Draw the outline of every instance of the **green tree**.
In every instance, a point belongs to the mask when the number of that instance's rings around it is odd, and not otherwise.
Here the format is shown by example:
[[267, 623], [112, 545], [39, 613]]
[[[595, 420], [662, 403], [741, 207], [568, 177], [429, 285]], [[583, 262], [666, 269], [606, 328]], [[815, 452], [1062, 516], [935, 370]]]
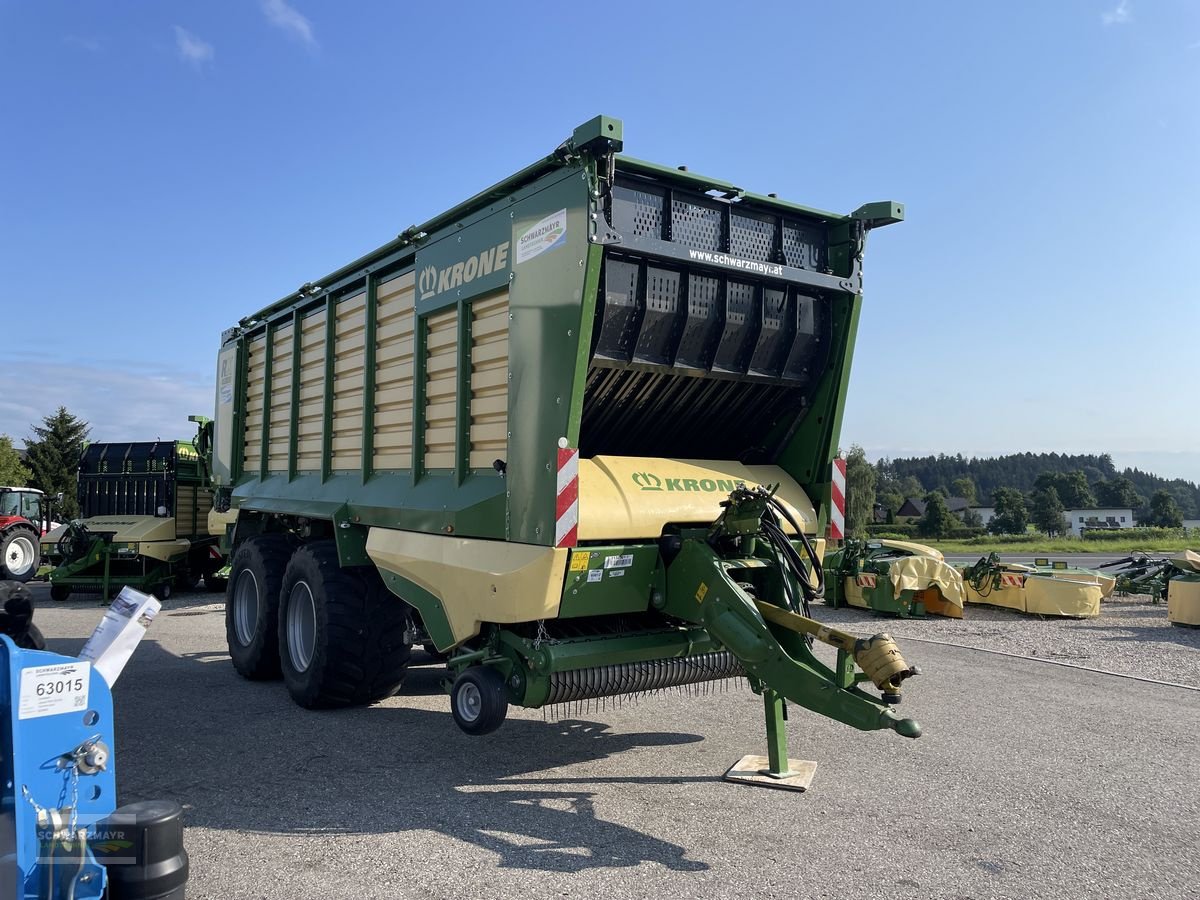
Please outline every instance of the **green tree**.
[[977, 495], [976, 486], [974, 481], [969, 475], [952, 480], [951, 485], [953, 495], [967, 500], [969, 506], [973, 506], [977, 505]]
[[854, 537], [862, 537], [866, 535], [866, 527], [873, 522], [873, 512], [876, 495], [876, 470], [867, 460], [862, 446], [852, 445], [846, 457], [846, 535]]
[[55, 414], [45, 417], [41, 426], [31, 426], [36, 438], [27, 441], [28, 460], [34, 485], [49, 494], [63, 493], [60, 517], [75, 518], [80, 514], [75, 491], [79, 460], [90, 430], [88, 424], [60, 406]]
[[974, 509], [968, 508], [962, 513], [962, 521], [965, 526], [976, 528], [980, 528], [983, 524], [981, 514]]
[[995, 513], [988, 525], [989, 532], [999, 534], [1023, 534], [1027, 532], [1028, 515], [1024, 498], [1020, 492], [1011, 488], [998, 488], [991, 494]]
[[1173, 496], [1166, 490], [1157, 490], [1151, 498], [1149, 506], [1149, 522], [1145, 523], [1156, 527], [1173, 528], [1181, 527], [1183, 523], [1183, 516]]
[[7, 435], [0, 435], [0, 486], [26, 487], [32, 475], [31, 470], [23, 464], [18, 453], [14, 448], [11, 437]]
[[1110, 480], [1102, 480], [1095, 485], [1095, 493], [1098, 502], [1102, 507], [1139, 509], [1145, 502], [1144, 498], [1138, 494], [1136, 489], [1131, 480], [1123, 475]]
[[955, 520], [948, 507], [944, 496], [936, 490], [925, 495], [926, 510], [918, 524], [918, 531], [922, 536], [938, 538], [944, 537], [954, 528]]
[[1065, 531], [1064, 508], [1055, 489], [1051, 487], [1035, 491], [1031, 498], [1032, 509], [1031, 516], [1034, 525], [1048, 536], [1053, 537]]
[[1052, 488], [1058, 495], [1061, 503], [1068, 509], [1087, 509], [1096, 507], [1096, 500], [1085, 474], [1081, 469], [1068, 472], [1043, 472], [1034, 481], [1034, 491], [1044, 491]]

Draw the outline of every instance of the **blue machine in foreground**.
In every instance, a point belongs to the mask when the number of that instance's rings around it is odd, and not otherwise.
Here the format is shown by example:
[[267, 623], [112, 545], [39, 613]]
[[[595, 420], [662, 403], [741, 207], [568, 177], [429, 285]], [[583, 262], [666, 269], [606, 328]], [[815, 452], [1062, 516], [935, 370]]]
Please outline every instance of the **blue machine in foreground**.
[[90, 900], [102, 897], [106, 886], [106, 869], [95, 857], [90, 842], [94, 826], [116, 810], [116, 784], [111, 751], [113, 744], [111, 693], [105, 681], [87, 662], [43, 651], [21, 650], [7, 637], [0, 634], [0, 787], [0, 896], [31, 898]]
[[89, 662], [44, 651], [20, 649], [12, 640], [0, 633], [0, 899], [5, 900], [121, 900], [182, 899], [189, 866], [183, 847], [181, 809], [175, 802], [149, 801], [116, 808], [116, 783], [113, 759], [113, 706], [109, 686]]

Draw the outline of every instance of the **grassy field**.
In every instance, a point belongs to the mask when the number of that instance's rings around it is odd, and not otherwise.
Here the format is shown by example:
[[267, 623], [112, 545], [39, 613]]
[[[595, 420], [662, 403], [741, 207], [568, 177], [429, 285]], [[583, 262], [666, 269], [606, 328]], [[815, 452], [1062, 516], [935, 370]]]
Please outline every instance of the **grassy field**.
[[1135, 551], [1149, 552], [1153, 555], [1200, 548], [1200, 539], [1193, 538], [1173, 537], [1149, 539], [1131, 539], [1127, 541], [1105, 540], [1099, 541], [1074, 538], [1055, 538], [1030, 536], [1010, 539], [988, 536], [961, 541], [916, 538], [912, 540], [932, 546], [946, 554], [970, 554], [977, 553], [982, 556], [994, 551], [1002, 555], [1007, 554], [1099, 553], [1118, 556]]

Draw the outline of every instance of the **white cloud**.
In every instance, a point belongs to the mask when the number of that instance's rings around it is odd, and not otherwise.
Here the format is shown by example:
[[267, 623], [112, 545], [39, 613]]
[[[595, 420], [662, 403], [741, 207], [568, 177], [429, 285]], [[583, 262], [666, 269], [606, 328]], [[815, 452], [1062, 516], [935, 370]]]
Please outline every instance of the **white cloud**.
[[1101, 20], [1105, 26], [1126, 24], [1132, 21], [1132, 12], [1129, 0], [1119, 0], [1116, 6], [1111, 10], [1101, 13]]
[[181, 60], [197, 67], [212, 60], [214, 55], [214, 47], [179, 25], [172, 26], [175, 31], [177, 52]]
[[23, 381], [19, 389], [0, 392], [0, 433], [12, 436], [15, 446], [23, 446], [32, 433], [31, 426], [62, 406], [91, 424], [90, 440], [143, 440], [190, 437], [195, 428], [186, 420], [190, 414], [214, 415], [214, 374], [210, 372], [190, 372], [150, 365], [144, 366], [98, 360], [68, 361], [24, 356], [20, 353], [9, 355], [3, 362], [13, 370], [36, 371], [36, 376]]
[[284, 0], [260, 0], [260, 6], [269, 23], [307, 46], [315, 47], [317, 43], [310, 20], [290, 5]]

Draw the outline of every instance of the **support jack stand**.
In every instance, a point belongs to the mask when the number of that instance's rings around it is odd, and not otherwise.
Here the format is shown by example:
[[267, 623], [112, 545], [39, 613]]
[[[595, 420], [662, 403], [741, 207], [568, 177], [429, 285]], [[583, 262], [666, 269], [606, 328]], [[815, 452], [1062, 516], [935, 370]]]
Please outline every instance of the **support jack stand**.
[[802, 792], [807, 790], [811, 784], [817, 764], [813, 761], [787, 759], [786, 715], [783, 698], [774, 690], [764, 687], [763, 694], [765, 709], [769, 756], [747, 755], [737, 761], [724, 775], [724, 780], [765, 787]]

